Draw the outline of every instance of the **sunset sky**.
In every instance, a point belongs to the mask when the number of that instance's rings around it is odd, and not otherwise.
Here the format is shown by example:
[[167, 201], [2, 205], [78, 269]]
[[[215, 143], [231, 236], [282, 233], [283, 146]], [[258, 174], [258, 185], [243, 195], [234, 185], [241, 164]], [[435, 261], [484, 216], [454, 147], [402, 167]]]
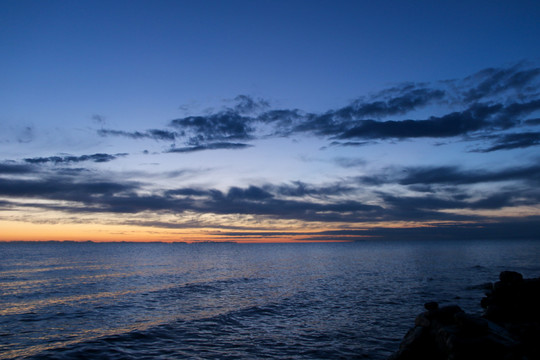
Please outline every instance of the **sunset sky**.
[[368, 239], [538, 238], [540, 226], [540, 1], [527, 1], [55, 1], [0, 0], [0, 240], [185, 241], [346, 241]]

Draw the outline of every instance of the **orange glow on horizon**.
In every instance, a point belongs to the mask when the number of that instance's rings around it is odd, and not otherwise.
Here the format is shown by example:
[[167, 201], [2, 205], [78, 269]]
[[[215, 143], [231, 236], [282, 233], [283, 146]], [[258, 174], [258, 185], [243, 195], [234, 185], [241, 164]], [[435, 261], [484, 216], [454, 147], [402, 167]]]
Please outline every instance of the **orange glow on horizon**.
[[[167, 243], [178, 242], [190, 243], [211, 242], [258, 243], [298, 243], [321, 242], [350, 242], [362, 239], [376, 239], [381, 237], [369, 232], [370, 229], [386, 229], [433, 227], [456, 222], [386, 222], [355, 224], [345, 224], [335, 223], [331, 228], [328, 224], [320, 223], [274, 224], [273, 228], [263, 228], [259, 229], [252, 227], [229, 231], [216, 225], [212, 227], [173, 228], [118, 224], [113, 223], [69, 222], [56, 223], [48, 222], [32, 222], [0, 220], [0, 242], [13, 241], [78, 241], [107, 242], [163, 242]], [[348, 234], [346, 230], [355, 231], [355, 234]]]
[[15, 221], [0, 221], [0, 227], [2, 231], [0, 235], [0, 241], [73, 241], [116, 242], [184, 242], [190, 243], [207, 242], [263, 243], [296, 243], [319, 242], [348, 242], [352, 240], [337, 236], [336, 239], [317, 239], [318, 233], [314, 232], [310, 238], [306, 240], [306, 235], [275, 236], [269, 231], [268, 236], [260, 235], [252, 236], [248, 235], [242, 236], [240, 231], [237, 236], [222, 235], [214, 229], [177, 229], [151, 228], [126, 225], [80, 224], [69, 223], [65, 224], [35, 223], [27, 223]]

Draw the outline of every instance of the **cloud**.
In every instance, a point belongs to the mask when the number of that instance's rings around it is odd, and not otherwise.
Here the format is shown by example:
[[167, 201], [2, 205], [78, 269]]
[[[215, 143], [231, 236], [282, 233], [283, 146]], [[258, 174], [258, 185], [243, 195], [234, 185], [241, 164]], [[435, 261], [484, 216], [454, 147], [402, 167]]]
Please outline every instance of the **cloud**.
[[387, 184], [392, 184], [406, 186], [415, 191], [426, 192], [434, 191], [433, 186], [456, 186], [498, 182], [518, 181], [527, 184], [536, 184], [540, 182], [540, 165], [536, 164], [525, 166], [510, 167], [494, 170], [487, 170], [483, 169], [471, 170], [466, 169], [456, 166], [428, 166], [406, 167], [393, 167], [374, 174], [356, 177], [356, 181], [363, 185], [372, 186], [381, 186]]
[[244, 189], [237, 187], [231, 187], [228, 192], [226, 198], [232, 200], [256, 200], [258, 201], [273, 198], [273, 195], [259, 187], [255, 186], [249, 186], [248, 188]]
[[27, 165], [14, 163], [0, 163], [0, 174], [25, 174], [30, 173], [34, 170], [33, 169], [32, 167]]
[[208, 144], [191, 146], [178, 148], [172, 148], [166, 151], [169, 153], [186, 153], [199, 151], [210, 150], [233, 149], [241, 149], [249, 147], [252, 145], [241, 143], [216, 142], [218, 143], [212, 143]]
[[372, 141], [347, 141], [343, 142], [339, 141], [332, 141], [329, 145], [329, 146], [333, 146], [352, 147], [363, 146], [372, 144], [376, 144], [376, 142]]
[[[528, 126], [536, 124], [535, 119], [526, 119], [530, 115], [540, 111], [540, 99], [539, 68], [522, 63], [510, 67], [485, 69], [462, 80], [451, 80], [428, 83], [403, 83], [382, 90], [369, 96], [357, 98], [344, 106], [319, 113], [311, 113], [296, 109], [271, 109], [268, 101], [244, 95], [236, 96], [233, 107], [225, 107], [207, 114], [177, 118], [168, 122], [168, 126], [175, 130], [155, 129], [140, 131], [130, 131], [102, 129], [97, 131], [100, 136], [122, 136], [134, 139], [149, 138], [162, 141], [183, 141], [185, 146], [178, 148], [180, 152], [186, 152], [219, 149], [218, 144], [241, 142], [279, 136], [290, 136], [304, 134], [313, 134], [331, 141], [330, 145], [355, 146], [370, 144], [377, 140], [427, 138], [448, 138], [461, 136], [484, 135], [518, 126]], [[429, 114], [435, 108], [446, 113]], [[428, 113], [422, 117], [417, 115]]]
[[97, 131], [98, 135], [103, 137], [110, 136], [118, 136], [125, 137], [133, 139], [145, 139], [145, 138], [163, 141], [174, 141], [178, 135], [177, 133], [165, 130], [155, 129], [146, 130], [145, 132], [140, 132], [138, 131], [132, 132], [117, 130], [101, 129]]
[[[516, 206], [536, 206], [540, 201], [540, 192], [527, 186], [527, 182], [540, 183], [540, 166], [514, 167], [498, 170], [465, 170], [458, 167], [413, 167], [388, 169], [382, 173], [356, 179], [342, 179], [334, 183], [318, 185], [298, 181], [282, 184], [251, 185], [244, 187], [232, 186], [227, 191], [190, 187], [148, 190], [148, 184], [122, 180], [114, 180], [114, 176], [100, 177], [94, 173], [90, 176], [82, 170], [67, 173], [27, 164], [0, 163], [0, 173], [7, 177], [0, 177], [0, 197], [13, 200], [4, 206], [19, 207], [30, 207], [77, 213], [139, 213], [146, 212], [180, 214], [187, 212], [197, 214], [242, 215], [275, 219], [291, 219], [305, 221], [353, 223], [380, 221], [456, 221], [481, 219], [480, 215], [452, 213], [447, 210], [493, 210]], [[514, 185], [491, 192], [481, 193], [455, 188], [460, 186], [495, 181], [521, 181], [520, 186]], [[408, 192], [396, 192], [388, 193], [385, 184], [391, 184], [415, 191], [424, 190], [421, 195]], [[366, 185], [378, 187], [366, 192]], [[27, 201], [33, 199], [41, 201]]]
[[333, 116], [338, 116], [345, 119], [366, 118], [370, 118], [374, 117], [378, 118], [407, 113], [425, 106], [443, 98], [445, 95], [445, 90], [424, 87], [418, 88], [412, 84], [402, 84], [402, 85], [382, 91], [372, 97], [372, 101], [367, 102], [360, 100], [356, 100], [350, 105], [333, 112]]
[[540, 109], [540, 100], [523, 103], [515, 103], [505, 106], [501, 104], [475, 104], [462, 112], [455, 112], [439, 117], [432, 117], [426, 120], [379, 121], [371, 120], [358, 120], [357, 125], [337, 136], [338, 139], [349, 139], [353, 138], [376, 139], [396, 138], [400, 139], [426, 137], [437, 138], [443, 138], [463, 135], [480, 130], [491, 129], [505, 129], [518, 125], [522, 117]]
[[303, 239], [307, 241], [312, 240], [355, 240], [378, 239], [398, 240], [402, 241], [409, 240], [454, 240], [458, 239], [465, 240], [489, 240], [500, 239], [504, 240], [513, 239], [536, 239], [537, 235], [540, 231], [540, 218], [536, 217], [529, 217], [522, 219], [513, 219], [494, 222], [478, 221], [473, 224], [469, 223], [434, 223], [430, 226], [396, 228], [398, 227], [376, 227], [368, 229], [360, 229], [319, 232]]
[[125, 153], [119, 153], [114, 155], [102, 153], [91, 154], [93, 155], [69, 156], [59, 156], [43, 157], [29, 158], [25, 158], [24, 161], [31, 164], [37, 164], [52, 163], [56, 164], [69, 163], [77, 163], [81, 162], [88, 161], [99, 163], [108, 162], [116, 159], [119, 157], [128, 155]]
[[247, 114], [256, 112], [260, 111], [269, 107], [269, 102], [263, 99], [253, 99], [252, 97], [245, 95], [238, 95], [234, 100], [236, 103], [234, 110], [239, 113], [243, 114]]
[[106, 120], [104, 116], [97, 114], [95, 114], [91, 116], [92, 121], [93, 121], [101, 126], [105, 124]]
[[363, 159], [358, 158], [339, 157], [335, 158], [334, 157], [334, 162], [338, 165], [344, 168], [352, 168], [361, 167], [367, 164], [367, 161]]
[[525, 124], [530, 125], [540, 125], [540, 118], [536, 118], [534, 119], [529, 119], [525, 121]]
[[[187, 188], [171, 190], [166, 192], [166, 196], [181, 200], [188, 210], [207, 212], [218, 214], [234, 214], [267, 216], [275, 218], [294, 219], [313, 221], [357, 221], [367, 214], [377, 213], [383, 210], [380, 206], [368, 205], [361, 202], [349, 200], [340, 200], [326, 203], [314, 202], [303, 197], [307, 195], [335, 192], [328, 189], [319, 189], [302, 183], [305, 188], [288, 188], [281, 186], [267, 185], [263, 187], [251, 186], [246, 188], [232, 187], [226, 192], [212, 189], [206, 190]], [[278, 198], [282, 195], [299, 198], [294, 200], [289, 200]], [[287, 190], [297, 190], [291, 193]]]
[[85, 202], [89, 204], [98, 201], [100, 196], [115, 194], [133, 189], [134, 185], [123, 184], [107, 181], [75, 181], [60, 177], [46, 177], [48, 178], [34, 180], [18, 179], [0, 179], [0, 195], [11, 197], [24, 197], [63, 200], [76, 201]]
[[[0, 178], [0, 196], [14, 199], [14, 204], [77, 213], [91, 212], [110, 213], [136, 213], [146, 211], [177, 213], [188, 211], [199, 213], [210, 213], [226, 215], [235, 214], [286, 219], [297, 219], [311, 221], [358, 221], [369, 214], [379, 216], [382, 210], [380, 206], [368, 204], [359, 201], [347, 199], [330, 198], [352, 190], [338, 185], [323, 187], [318, 187], [298, 182], [290, 186], [274, 185], [239, 187], [231, 187], [225, 192], [213, 189], [184, 188], [163, 190], [156, 190], [150, 194], [144, 190], [145, 184], [135, 182], [119, 181], [89, 177], [82, 173], [71, 173], [68, 177], [50, 172], [34, 173], [37, 177], [33, 179], [26, 177], [32, 173], [29, 169], [2, 166], [11, 176], [26, 175], [21, 178]], [[33, 199], [48, 200], [48, 202], [26, 202], [18, 203], [19, 199]], [[320, 201], [313, 201], [313, 197], [318, 197]], [[283, 196], [296, 198], [287, 199]]]
[[273, 185], [265, 185], [264, 188], [281, 196], [290, 197], [308, 197], [327, 198], [333, 196], [339, 196], [356, 191], [357, 189], [346, 185], [346, 184], [337, 183], [323, 186], [316, 186], [299, 181], [295, 181], [289, 184]]
[[512, 219], [495, 222], [480, 221], [473, 224], [469, 223], [433, 223], [429, 226], [413, 227], [374, 227], [359, 229], [348, 229], [307, 232], [261, 231], [237, 231], [217, 232], [212, 235], [224, 237], [231, 240], [241, 241], [248, 237], [254, 238], [285, 237], [302, 241], [354, 241], [377, 240], [383, 239], [388, 240], [449, 240], [453, 241], [457, 239], [465, 240], [524, 239], [535, 239], [540, 231], [540, 217], [527, 217], [523, 219]]
[[462, 90], [463, 97], [465, 102], [474, 102], [484, 98], [503, 93], [510, 90], [522, 92], [538, 89], [538, 85], [534, 82], [540, 74], [540, 68], [522, 69], [522, 63], [508, 68], [491, 68], [485, 69], [465, 79], [465, 82], [470, 84], [470, 88], [466, 88]]
[[498, 136], [492, 136], [489, 138], [495, 138], [491, 146], [487, 148], [483, 148], [473, 150], [473, 152], [482, 152], [484, 153], [501, 150], [507, 150], [519, 148], [525, 148], [540, 145], [540, 132], [525, 132], [519, 133], [506, 134]]
[[399, 210], [399, 218], [405, 219], [413, 213], [415, 219], [419, 219], [418, 215], [419, 211], [433, 210], [436, 211], [452, 209], [473, 209], [494, 210], [506, 207], [535, 205], [539, 203], [540, 199], [540, 192], [523, 190], [519, 191], [514, 190], [510, 191], [501, 191], [497, 193], [487, 194], [480, 198], [478, 194], [455, 196], [444, 194], [437, 194], [425, 196], [403, 196], [387, 194], [382, 195], [385, 204], [394, 208], [394, 210]]
[[398, 183], [402, 185], [423, 184], [457, 184], [459, 185], [492, 182], [496, 182], [516, 180], [529, 181], [540, 181], [540, 165], [530, 165], [532, 166], [513, 167], [495, 171], [477, 170], [466, 170], [453, 166], [427, 167], [412, 167], [404, 169], [405, 175], [398, 179]]
[[395, 138], [400, 139], [426, 137], [432, 137], [436, 138], [457, 136], [481, 129], [485, 124], [485, 120], [470, 112], [462, 112], [449, 114], [442, 117], [436, 117], [426, 120], [413, 120], [393, 121], [393, 120], [381, 122], [372, 120], [361, 120], [356, 126], [337, 135], [337, 139], [352, 139], [356, 138], [369, 139], [380, 139]]
[[206, 116], [193, 116], [172, 120], [169, 125], [192, 135], [189, 141], [193, 144], [198, 144], [210, 141], [235, 140], [247, 140], [252, 138], [253, 129], [250, 125], [252, 119], [230, 110]]

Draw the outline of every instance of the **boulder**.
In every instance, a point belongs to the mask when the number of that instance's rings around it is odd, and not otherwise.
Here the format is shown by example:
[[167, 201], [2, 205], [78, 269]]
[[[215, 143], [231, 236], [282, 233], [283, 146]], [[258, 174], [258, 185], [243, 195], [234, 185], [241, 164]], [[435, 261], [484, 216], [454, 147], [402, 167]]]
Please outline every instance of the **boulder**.
[[540, 279], [524, 279], [520, 273], [509, 271], [502, 271], [499, 277], [499, 281], [495, 283], [481, 303], [485, 311], [482, 317], [467, 314], [457, 305], [439, 307], [438, 302], [429, 302], [423, 305], [426, 310], [415, 318], [415, 327], [408, 332], [401, 344], [399, 350], [390, 357], [391, 360], [427, 359], [434, 360], [468, 360], [479, 359], [502, 360], [521, 360], [540, 359]]

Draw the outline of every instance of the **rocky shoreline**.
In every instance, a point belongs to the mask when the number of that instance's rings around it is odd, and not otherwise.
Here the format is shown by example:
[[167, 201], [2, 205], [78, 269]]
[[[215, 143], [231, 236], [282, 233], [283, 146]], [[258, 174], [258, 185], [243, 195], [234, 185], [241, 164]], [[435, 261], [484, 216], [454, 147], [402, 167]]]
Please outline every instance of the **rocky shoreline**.
[[481, 316], [468, 315], [457, 305], [439, 307], [437, 302], [429, 302], [424, 305], [426, 311], [417, 316], [414, 327], [409, 330], [402, 341], [399, 350], [391, 356], [388, 360], [471, 360], [475, 359], [506, 360], [540, 360], [540, 278], [526, 279], [519, 273], [511, 271], [502, 271], [498, 281], [486, 287], [486, 296], [480, 301], [485, 313]]

